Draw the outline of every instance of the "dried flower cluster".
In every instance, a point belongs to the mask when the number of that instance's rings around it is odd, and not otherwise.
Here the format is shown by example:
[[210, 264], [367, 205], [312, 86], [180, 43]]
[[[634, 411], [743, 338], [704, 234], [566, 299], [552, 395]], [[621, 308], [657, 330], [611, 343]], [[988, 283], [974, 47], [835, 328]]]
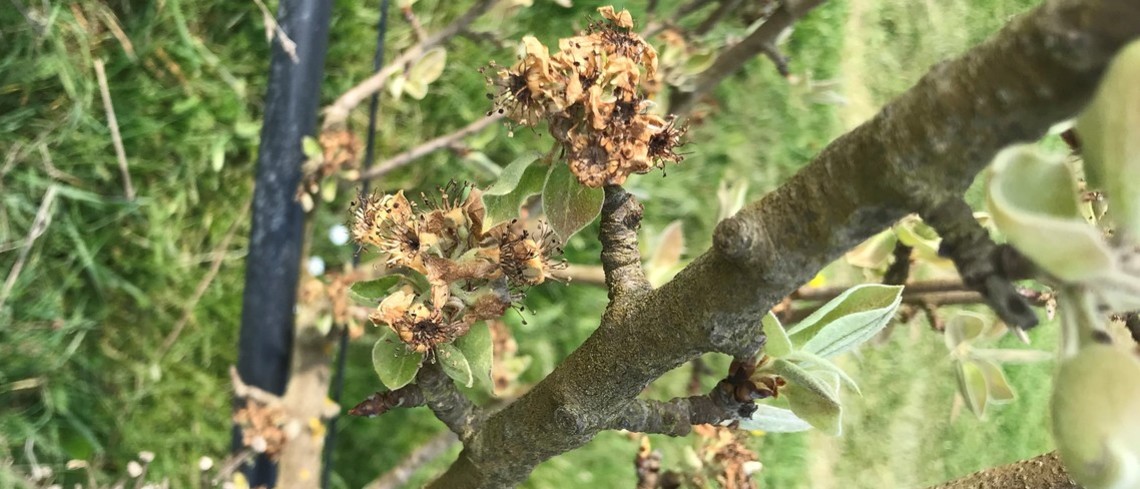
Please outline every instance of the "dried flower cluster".
[[389, 195], [364, 197], [356, 206], [351, 231], [355, 242], [374, 247], [384, 254], [389, 267], [399, 270], [408, 278], [403, 286], [383, 299], [370, 317], [374, 324], [386, 324], [413, 350], [424, 353], [439, 344], [448, 343], [461, 336], [476, 322], [500, 317], [520, 296], [522, 289], [543, 283], [561, 263], [552, 261], [551, 256], [559, 251], [552, 232], [545, 229], [534, 235], [515, 222], [506, 222], [484, 230], [485, 211], [479, 189], [453, 183], [441, 189], [438, 199], [423, 198], [423, 207], [410, 202], [401, 192]]
[[632, 30], [633, 22], [628, 11], [615, 12], [612, 6], [598, 9], [605, 20], [594, 23], [580, 35], [558, 41], [559, 51], [553, 54], [533, 36], [523, 38], [524, 55], [513, 67], [498, 70], [489, 80], [498, 92], [489, 96], [495, 100], [499, 112], [521, 125], [533, 126], [547, 120], [551, 133], [560, 144], [570, 167], [581, 183], [591, 187], [622, 184], [631, 173], [644, 173], [666, 161], [678, 162], [683, 158], [675, 152], [684, 130], [675, 126], [674, 116], [664, 117], [647, 113], [652, 103], [648, 98], [657, 83], [657, 52]]
[[233, 422], [240, 427], [244, 446], [251, 448], [255, 453], [264, 453], [272, 459], [276, 460], [288, 438], [285, 427], [287, 420], [286, 414], [281, 406], [267, 406], [248, 399], [245, 406], [233, 414]]

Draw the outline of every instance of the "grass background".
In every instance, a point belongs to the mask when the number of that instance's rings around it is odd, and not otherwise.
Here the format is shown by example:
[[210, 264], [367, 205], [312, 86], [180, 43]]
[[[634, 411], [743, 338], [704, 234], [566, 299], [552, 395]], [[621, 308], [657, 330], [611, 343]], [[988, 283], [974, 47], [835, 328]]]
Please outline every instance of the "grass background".
[[[195, 483], [198, 456], [222, 457], [229, 445], [229, 395], [225, 371], [235, 360], [248, 217], [242, 209], [250, 197], [268, 62], [262, 17], [254, 3], [175, 0], [156, 2], [98, 0], [78, 2], [17, 2], [0, 9], [0, 247], [0, 275], [7, 277], [47, 188], [59, 189], [49, 227], [36, 241], [9, 298], [0, 309], [0, 487], [19, 487], [31, 464], [29, 453], [61, 474], [63, 482], [78, 482], [80, 475], [62, 468], [67, 459], [89, 459], [105, 481], [122, 476], [127, 462], [143, 449], [158, 454], [150, 472], [184, 487]], [[690, 257], [707, 248], [716, 217], [716, 187], [722, 179], [748, 182], [752, 199], [779, 185], [833, 138], [862, 121], [919, 78], [928, 66], [984, 39], [1035, 2], [1027, 0], [832, 0], [800, 23], [786, 45], [798, 83], [787, 83], [761, 58], [717, 88], [715, 111], [690, 133], [689, 156], [683, 166], [631, 179], [630, 187], [646, 205], [643, 243], [676, 219], [683, 221]], [[1050, 366], [1036, 365], [1008, 369], [1021, 399], [992, 411], [984, 423], [966, 414], [951, 420], [955, 381], [940, 337], [919, 321], [897, 329], [889, 341], [844, 360], [866, 394], [848, 399], [843, 438], [812, 434], [766, 435], [751, 439], [762, 455], [764, 488], [917, 487], [1046, 451], [1050, 445], [1045, 425]], [[461, 37], [450, 44], [448, 68], [423, 101], [383, 99], [378, 153], [389, 155], [465, 124], [487, 110], [480, 65], [512, 59], [511, 51]], [[527, 323], [509, 316], [522, 352], [534, 359], [523, 380], [538, 381], [594, 329], [606, 295], [597, 288], [551, 284], [537, 289], [529, 296]], [[359, 487], [385, 471], [441, 428], [424, 409], [341, 422], [334, 481], [337, 487]], [[525, 487], [632, 487], [635, 439], [607, 432], [585, 447], [541, 465]], [[374, 2], [336, 1], [322, 100], [325, 104], [368, 74], [378, 15]], [[600, 2], [577, 1], [571, 10], [540, 0], [507, 22], [481, 22], [510, 40], [532, 32], [547, 42], [572, 34]], [[452, 156], [437, 153], [379, 182], [382, 189], [425, 189], [451, 178], [490, 182], [486, 171]], [[104, 59], [138, 200], [125, 200], [93, 68], [94, 59]], [[495, 127], [472, 141], [494, 161], [505, 165], [520, 150], [547, 147], [538, 134]], [[362, 398], [377, 388], [366, 338], [351, 346], [345, 402]], [[348, 187], [330, 211], [318, 217], [313, 251], [333, 267], [351, 260], [351, 251], [322, 238], [330, 226], [343, 221]], [[440, 26], [462, 8], [444, 0], [420, 0], [415, 8], [425, 26]], [[682, 467], [688, 439], [652, 438], [667, 467]], [[570, 262], [594, 263], [598, 250], [589, 229], [566, 246]], [[650, 396], [679, 395], [689, 374], [682, 369], [654, 383]], [[389, 35], [389, 56], [414, 41], [396, 14]], [[221, 269], [197, 302], [190, 301], [217, 259]], [[420, 472], [414, 486], [445, 466], [456, 450]], [[1034, 334], [1040, 348], [1052, 345], [1051, 325]], [[711, 43], [741, 31], [728, 27], [712, 32]], [[365, 126], [363, 110], [352, 118], [357, 131]], [[188, 313], [186, 326], [174, 337], [175, 324]], [[628, 2], [637, 19], [640, 2]]]

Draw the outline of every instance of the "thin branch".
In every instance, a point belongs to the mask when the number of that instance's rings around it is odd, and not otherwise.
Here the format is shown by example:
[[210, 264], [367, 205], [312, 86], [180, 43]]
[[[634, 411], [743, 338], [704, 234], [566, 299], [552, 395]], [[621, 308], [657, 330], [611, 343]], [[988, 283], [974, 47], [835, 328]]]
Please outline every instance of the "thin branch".
[[502, 119], [503, 115], [496, 113], [477, 120], [449, 134], [437, 137], [408, 150], [391, 157], [360, 173], [353, 180], [357, 181], [377, 178], [430, 154], [453, 146], [456, 142], [480, 131]]
[[449, 449], [459, 441], [456, 435], [448, 430], [441, 433], [415, 449], [395, 466], [382, 476], [366, 485], [364, 489], [396, 489], [404, 486], [418, 469], [441, 456]]
[[642, 217], [643, 207], [635, 198], [618, 186], [605, 186], [605, 199], [602, 207], [599, 237], [602, 246], [601, 261], [611, 302], [624, 300], [642, 295], [651, 289], [642, 267], [637, 234]]
[[1012, 284], [1012, 280], [1025, 277], [1014, 277], [1004, 271], [1010, 268], [998, 262], [1015, 258], [1009, 251], [1001, 251], [974, 217], [972, 209], [960, 198], [956, 196], [930, 206], [922, 215], [927, 223], [938, 232], [942, 239], [941, 251], [952, 258], [965, 284], [983, 295], [990, 306], [1005, 323], [1027, 330], [1039, 322], [1026, 300]]
[[479, 0], [462, 15], [450, 24], [434, 34], [404, 51], [389, 64], [368, 78], [342, 94], [336, 101], [324, 109], [325, 119], [324, 128], [336, 127], [344, 124], [348, 117], [349, 112], [370, 96], [384, 87], [389, 77], [433, 47], [443, 44], [462, 31], [495, 4], [495, 0]]
[[97, 79], [103, 102], [121, 175], [122, 176], [125, 195], [128, 200], [135, 200], [135, 191], [132, 184], [126, 155], [113, 106], [106, 75], [102, 59], [96, 59], [94, 63]]
[[720, 0], [718, 5], [696, 28], [692, 33], [697, 36], [703, 36], [713, 29], [724, 17], [727, 13], [732, 12], [737, 10], [739, 6], [740, 0]]
[[719, 382], [709, 394], [672, 399], [668, 402], [634, 399], [627, 403], [609, 423], [607, 429], [621, 429], [634, 432], [675, 436], [686, 436], [695, 424], [722, 424], [748, 418], [756, 409], [755, 400], [750, 394], [756, 389], [748, 377], [754, 363], [734, 362], [727, 377]]
[[427, 34], [422, 25], [410, 6], [401, 7], [401, 12], [404, 18], [408, 23], [412, 30], [418, 42], [423, 43], [427, 38]]
[[445, 374], [439, 364], [424, 363], [416, 377], [416, 382], [423, 394], [424, 404], [430, 408], [436, 416], [442, 422], [465, 443], [474, 433], [484, 414], [482, 410], [474, 405], [456, 386], [452, 379]]
[[51, 221], [51, 208], [59, 188], [55, 185], [50, 185], [45, 193], [17, 258], [7, 276], [0, 294], [0, 310], [2, 310], [25, 264], [34, 243], [47, 229]]
[[898, 240], [892, 253], [893, 261], [884, 274], [883, 280], [883, 284], [890, 285], [901, 285], [906, 283], [910, 273], [911, 261], [913, 248], [904, 244]]
[[1056, 452], [1051, 452], [1029, 459], [980, 471], [946, 483], [931, 487], [930, 489], [963, 489], [986, 488], [1015, 489], [1080, 489], [1080, 487], [1069, 478], [1065, 469]]
[[555, 278], [568, 281], [576, 284], [581, 283], [593, 285], [605, 285], [605, 274], [604, 270], [601, 266], [593, 265], [568, 264], [566, 268], [553, 270], [552, 274]]
[[379, 416], [395, 408], [406, 408], [417, 407], [425, 405], [424, 395], [418, 385], [412, 384], [395, 390], [383, 391], [377, 391], [349, 410], [348, 414], [352, 416], [373, 417]]
[[764, 23], [738, 43], [722, 51], [710, 67], [701, 73], [691, 91], [674, 91], [670, 98], [669, 113], [682, 115], [690, 111], [698, 100], [708, 93], [728, 76], [737, 71], [758, 54], [766, 54], [775, 61], [782, 74], [787, 73], [786, 60], [778, 52], [775, 44], [780, 34], [813, 9], [823, 4], [826, 0], [784, 1]]
[[229, 371], [235, 397], [242, 399], [248, 399], [267, 406], [282, 405], [282, 397], [263, 390], [255, 386], [248, 385], [243, 381], [238, 373], [236, 366], [231, 366]]
[[282, 49], [290, 58], [295, 64], [300, 62], [297, 52], [297, 45], [285, 32], [262, 0], [253, 0], [261, 11], [263, 18], [263, 22], [265, 25], [267, 42], [271, 42], [276, 37]]

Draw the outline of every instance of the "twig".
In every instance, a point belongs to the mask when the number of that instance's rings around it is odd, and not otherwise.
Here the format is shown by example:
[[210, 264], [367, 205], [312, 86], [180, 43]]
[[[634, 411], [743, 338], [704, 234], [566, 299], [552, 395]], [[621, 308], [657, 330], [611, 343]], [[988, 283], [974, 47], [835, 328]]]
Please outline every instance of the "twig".
[[405, 408], [418, 407], [424, 405], [425, 401], [423, 394], [418, 385], [412, 384], [395, 390], [385, 391], [378, 391], [370, 395], [363, 401], [359, 403], [348, 411], [349, 416], [374, 417], [382, 415], [395, 408]]
[[740, 0], [720, 0], [718, 7], [705, 18], [692, 33], [697, 36], [703, 36], [713, 29], [724, 17], [728, 13], [737, 10]]
[[728, 376], [722, 380], [707, 394], [672, 399], [666, 402], [651, 400], [634, 399], [627, 403], [609, 423], [608, 429], [622, 429], [634, 432], [664, 434], [672, 436], [686, 436], [696, 424], [718, 424], [748, 418], [756, 409], [755, 400], [751, 395], [755, 388], [748, 377], [755, 363], [733, 362]]
[[602, 207], [599, 240], [602, 246], [601, 261], [611, 302], [617, 302], [636, 298], [652, 289], [644, 273], [642, 266], [637, 234], [642, 217], [643, 207], [634, 197], [618, 186], [605, 186], [605, 199]]
[[424, 42], [427, 37], [427, 35], [422, 25], [410, 6], [401, 7], [401, 11], [405, 19], [410, 26], [416, 38], [417, 42]]
[[395, 489], [404, 486], [415, 472], [421, 467], [443, 455], [452, 446], [459, 440], [453, 432], [444, 431], [417, 448], [394, 467], [382, 476], [366, 485], [364, 489]]
[[479, 119], [449, 134], [437, 137], [396, 155], [362, 172], [351, 180], [357, 181], [377, 178], [427, 155], [452, 146], [455, 142], [467, 137], [484, 129], [502, 118], [501, 114], [496, 113]]
[[605, 277], [603, 267], [596, 265], [587, 265], [569, 264], [566, 268], [553, 270], [552, 275], [556, 278], [568, 281], [572, 283], [582, 283], [594, 285], [605, 285]]
[[263, 390], [257, 387], [246, 384], [239, 375], [236, 366], [231, 366], [229, 371], [235, 397], [242, 399], [248, 399], [267, 406], [279, 405], [283, 402], [281, 397]]
[[113, 106], [108, 84], [102, 59], [95, 59], [94, 64], [98, 82], [108, 122], [111, 132], [113, 145], [116, 152], [119, 168], [122, 176], [125, 194], [128, 200], [135, 200], [135, 192], [132, 184], [124, 148]]
[[294, 63], [300, 62], [297, 52], [297, 44], [286, 34], [262, 0], [253, 0], [260, 10], [263, 16], [263, 20], [265, 24], [267, 41], [271, 42], [275, 36], [277, 38], [283, 51], [287, 54]]
[[182, 315], [165, 339], [159, 350], [159, 357], [163, 357], [173, 345], [192, 316], [194, 310], [211, 283], [215, 279], [226, 256], [226, 252], [242, 221], [239, 217], [246, 215], [252, 202], [248, 201], [239, 213], [226, 232], [221, 241], [212, 253], [213, 259], [207, 273], [198, 284], [191, 298], [184, 306]]
[[0, 293], [0, 309], [1, 311], [13, 287], [26, 262], [33, 244], [46, 230], [50, 224], [50, 209], [58, 191], [58, 186], [52, 185], [47, 189], [35, 216], [16, 261], [10, 270]]
[[781, 33], [799, 19], [815, 8], [823, 4], [826, 0], [785, 1], [764, 23], [738, 43], [722, 51], [710, 67], [701, 73], [692, 91], [687, 92], [677, 91], [670, 97], [669, 112], [680, 115], [687, 113], [701, 97], [708, 93], [726, 77], [737, 71], [758, 54], [764, 53], [777, 62], [777, 68], [781, 70], [782, 74], [787, 72], [786, 61], [776, 50], [775, 43]]
[[334, 127], [344, 124], [350, 111], [361, 103], [373, 93], [378, 91], [384, 87], [389, 77], [433, 47], [444, 43], [461, 32], [476, 19], [488, 10], [496, 2], [492, 0], [478, 0], [467, 12], [438, 32], [404, 51], [389, 64], [368, 78], [342, 94], [334, 103], [325, 108], [324, 128]]
[[894, 259], [884, 274], [883, 283], [887, 285], [901, 285], [905, 283], [910, 273], [911, 259], [913, 248], [904, 244], [900, 241], [896, 243], [892, 254]]

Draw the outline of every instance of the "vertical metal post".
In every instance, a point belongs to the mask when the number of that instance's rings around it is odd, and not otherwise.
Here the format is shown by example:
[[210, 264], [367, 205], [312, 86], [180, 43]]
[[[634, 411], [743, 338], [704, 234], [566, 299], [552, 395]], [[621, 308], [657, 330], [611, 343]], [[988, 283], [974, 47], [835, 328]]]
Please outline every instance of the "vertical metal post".
[[[273, 42], [252, 209], [252, 226], [246, 268], [238, 359], [238, 372], [246, 383], [276, 394], [282, 394], [288, 380], [294, 321], [294, 312], [303, 240], [304, 212], [295, 199], [304, 159], [301, 142], [304, 136], [313, 134], [316, 124], [325, 54], [327, 50], [331, 5], [330, 0], [280, 0], [276, 21], [296, 45], [297, 62], [277, 42]], [[259, 457], [247, 475], [251, 486], [275, 486], [277, 468], [264, 457]], [[240, 435], [235, 427], [235, 449], [240, 446]]]

